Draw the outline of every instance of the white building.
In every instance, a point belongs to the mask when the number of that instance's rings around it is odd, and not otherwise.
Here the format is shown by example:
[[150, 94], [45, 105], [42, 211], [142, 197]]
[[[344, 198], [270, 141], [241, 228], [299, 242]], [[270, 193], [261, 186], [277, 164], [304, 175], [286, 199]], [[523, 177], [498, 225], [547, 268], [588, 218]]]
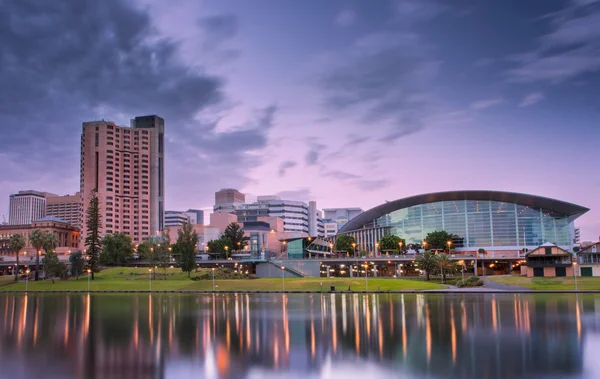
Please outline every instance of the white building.
[[338, 226], [337, 222], [333, 220], [329, 220], [325, 219], [324, 221], [323, 219], [324, 233], [324, 237], [332, 237], [336, 235], [337, 235], [339, 229]]
[[10, 195], [9, 210], [9, 225], [26, 225], [45, 217], [46, 207], [46, 199], [47, 193], [30, 190], [20, 191], [16, 194]]
[[323, 218], [327, 220], [331, 220], [337, 223], [338, 231], [342, 227], [348, 222], [363, 212], [362, 208], [328, 208], [323, 210], [324, 214]]
[[193, 225], [202, 224], [204, 223], [204, 218], [203, 211], [190, 209], [190, 210], [184, 212], [180, 211], [164, 211], [164, 227], [177, 226], [182, 226], [185, 222]]
[[301, 201], [283, 200], [276, 196], [258, 196], [256, 202], [251, 204], [242, 204], [235, 212], [239, 223], [257, 221], [259, 217], [264, 217], [266, 216], [283, 218], [285, 232], [296, 232], [311, 236], [323, 236], [323, 227], [320, 214], [316, 207], [316, 202], [311, 202], [307, 204]]

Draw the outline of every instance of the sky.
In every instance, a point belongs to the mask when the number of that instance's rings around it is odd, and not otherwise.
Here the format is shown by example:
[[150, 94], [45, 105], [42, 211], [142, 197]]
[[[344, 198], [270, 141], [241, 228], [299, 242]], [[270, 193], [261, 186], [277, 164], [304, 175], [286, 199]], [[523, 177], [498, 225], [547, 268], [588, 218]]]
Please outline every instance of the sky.
[[0, 213], [8, 213], [9, 195], [26, 188], [63, 194], [78, 192], [81, 123], [104, 118], [126, 126], [132, 117], [154, 113], [165, 118], [166, 158], [166, 209], [208, 208], [214, 203], [214, 192], [225, 187], [237, 188], [251, 197], [276, 193], [288, 199], [317, 201], [318, 207], [369, 207], [415, 194], [448, 190], [477, 189], [523, 192], [575, 203], [592, 209], [575, 223], [582, 228], [582, 239], [595, 240], [600, 236], [600, 183], [597, 152], [600, 135], [600, 0], [494, 1], [436, 0], [251, 0], [62, 0], [0, 0]]

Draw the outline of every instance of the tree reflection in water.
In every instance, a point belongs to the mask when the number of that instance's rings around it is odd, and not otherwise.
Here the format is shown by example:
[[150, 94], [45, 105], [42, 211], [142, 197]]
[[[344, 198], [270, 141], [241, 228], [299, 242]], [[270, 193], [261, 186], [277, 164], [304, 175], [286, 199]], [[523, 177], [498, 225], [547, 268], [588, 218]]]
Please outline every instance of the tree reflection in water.
[[342, 377], [346, 379], [367, 375], [371, 378], [396, 376], [413, 377], [467, 378], [472, 377], [503, 378], [562, 376], [592, 378], [600, 374], [585, 371], [584, 359], [585, 339], [598, 339], [595, 311], [600, 304], [600, 295], [517, 294], [407, 294], [403, 295], [321, 294], [250, 294], [58, 295], [12, 295], [0, 296], [0, 366], [4, 375], [15, 379], [42, 376], [46, 378], [172, 378], [199, 377], [209, 378], [272, 377]]

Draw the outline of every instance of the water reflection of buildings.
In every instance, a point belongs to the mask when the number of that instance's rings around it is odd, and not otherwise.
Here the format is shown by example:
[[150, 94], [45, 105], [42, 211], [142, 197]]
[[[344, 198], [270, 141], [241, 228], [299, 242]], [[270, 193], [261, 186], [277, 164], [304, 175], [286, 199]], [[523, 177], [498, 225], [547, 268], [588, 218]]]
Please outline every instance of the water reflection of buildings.
[[307, 373], [323, 367], [326, 361], [362, 360], [420, 375], [426, 374], [436, 377], [515, 377], [576, 374], [582, 371], [582, 341], [586, 331], [598, 332], [598, 324], [593, 315], [600, 306], [599, 298], [592, 296], [518, 295], [471, 294], [467, 295], [280, 295], [166, 295], [126, 296], [119, 295], [25, 296], [6, 295], [0, 298], [0, 364], [4, 367], [19, 361], [27, 368], [11, 377], [31, 378], [49, 362], [63, 378], [164, 378], [168, 366], [195, 362], [198, 376], [209, 378], [240, 378], [253, 368]]

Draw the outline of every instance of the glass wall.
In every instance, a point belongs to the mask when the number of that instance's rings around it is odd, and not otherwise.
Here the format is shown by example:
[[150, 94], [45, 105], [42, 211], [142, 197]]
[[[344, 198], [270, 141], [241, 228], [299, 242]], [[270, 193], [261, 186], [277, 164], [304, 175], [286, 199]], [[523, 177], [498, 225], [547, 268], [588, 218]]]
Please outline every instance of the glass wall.
[[547, 242], [555, 243], [560, 246], [571, 246], [570, 223], [567, 215], [560, 215], [541, 209], [535, 209], [518, 204], [490, 201], [465, 200], [467, 201], [447, 201], [417, 205], [395, 211], [374, 220], [374, 225], [365, 226], [390, 227], [391, 233], [406, 239], [410, 243], [420, 243], [425, 237], [427, 233], [437, 230], [444, 230], [457, 236], [453, 242], [455, 248], [492, 247], [520, 247], [524, 246], [535, 247]]

